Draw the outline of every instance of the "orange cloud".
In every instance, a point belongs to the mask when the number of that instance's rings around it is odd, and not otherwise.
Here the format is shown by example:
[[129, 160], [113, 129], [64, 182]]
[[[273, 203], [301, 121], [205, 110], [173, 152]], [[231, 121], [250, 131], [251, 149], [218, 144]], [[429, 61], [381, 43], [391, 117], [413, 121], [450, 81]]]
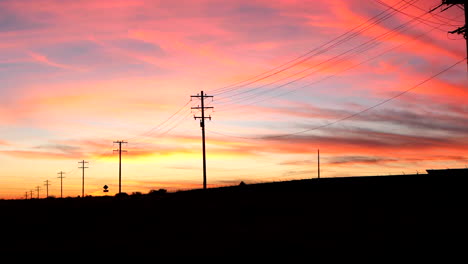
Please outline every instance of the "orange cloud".
[[0, 154], [27, 159], [78, 159], [82, 156], [81, 155], [68, 153], [57, 153], [41, 151], [29, 151], [13, 150], [9, 150], [7, 151], [0, 151]]
[[11, 145], [8, 141], [2, 140], [0, 140], [0, 145], [3, 146], [10, 146]]

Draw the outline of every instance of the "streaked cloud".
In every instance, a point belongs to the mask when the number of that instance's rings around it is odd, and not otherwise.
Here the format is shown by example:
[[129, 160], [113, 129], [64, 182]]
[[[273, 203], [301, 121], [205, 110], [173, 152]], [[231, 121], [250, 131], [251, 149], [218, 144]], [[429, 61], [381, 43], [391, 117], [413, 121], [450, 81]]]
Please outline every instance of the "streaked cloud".
[[[439, 167], [460, 166], [466, 163], [468, 81], [464, 62], [434, 78], [430, 77], [465, 57], [465, 40], [449, 40], [447, 32], [463, 21], [463, 11], [451, 8], [439, 14], [423, 14], [439, 0], [419, 1], [410, 6], [406, 1], [384, 0], [385, 6], [375, 1], [266, 1], [176, 1], [164, 0], [106, 1], [9, 0], [0, 2], [0, 91], [1, 165], [33, 163], [18, 172], [7, 172], [13, 177], [36, 174], [34, 181], [56, 164], [62, 169], [69, 161], [71, 171], [76, 170], [77, 160], [89, 159], [96, 168], [95, 184], [102, 187], [101, 180], [113, 186], [116, 158], [114, 140], [126, 140], [126, 184], [133, 190], [148, 191], [152, 188], [190, 189], [198, 187], [201, 164], [201, 138], [199, 121], [192, 118], [200, 112], [189, 109], [201, 103], [189, 98], [202, 90], [216, 97], [205, 102], [214, 109], [208, 113], [213, 119], [207, 123], [207, 151], [211, 186], [238, 184], [241, 180], [258, 181], [298, 178], [315, 173], [309, 166], [317, 149], [323, 151], [323, 161], [332, 176], [354, 175], [382, 170], [423, 170], [423, 166]], [[428, 79], [424, 84], [372, 110], [339, 122], [335, 122], [401, 93]], [[0, 197], [23, 197], [23, 183], [8, 187], [12, 194], [0, 189]], [[100, 189], [92, 194], [102, 194]]]

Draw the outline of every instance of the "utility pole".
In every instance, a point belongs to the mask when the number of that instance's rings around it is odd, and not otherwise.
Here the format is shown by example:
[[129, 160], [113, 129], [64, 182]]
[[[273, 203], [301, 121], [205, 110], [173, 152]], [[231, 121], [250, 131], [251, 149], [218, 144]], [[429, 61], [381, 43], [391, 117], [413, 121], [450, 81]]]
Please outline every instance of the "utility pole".
[[119, 153], [119, 195], [121, 192], [121, 156], [122, 152], [126, 152], [126, 150], [122, 150], [122, 144], [125, 144], [129, 142], [122, 141], [116, 141], [112, 142], [115, 143], [119, 144], [119, 149], [113, 151], [118, 151]]
[[30, 199], [33, 199], [33, 190], [30, 190]]
[[66, 173], [65, 172], [61, 171], [57, 173], [61, 175], [57, 178], [60, 178], [61, 184], [61, 192], [60, 197], [63, 198], [63, 178], [66, 178], [62, 175]]
[[27, 201], [28, 197], [28, 192], [26, 190], [25, 194], [25, 198]]
[[204, 104], [204, 99], [209, 97], [213, 98], [213, 96], [209, 96], [203, 93], [205, 92], [201, 91], [201, 93], [196, 95], [192, 95], [191, 98], [200, 98], [201, 102], [201, 106], [193, 107], [190, 108], [192, 109], [201, 110], [201, 116], [195, 116], [194, 114], [194, 119], [200, 119], [200, 124], [202, 131], [202, 140], [203, 160], [203, 189], [206, 189], [206, 158], [205, 137], [205, 119], [207, 119], [211, 120], [211, 116], [205, 117], [205, 113], [204, 110], [207, 109], [213, 109], [213, 107], [205, 107]]
[[82, 166], [77, 168], [83, 169], [82, 170], [82, 196], [81, 196], [83, 199], [84, 195], [84, 169], [89, 167], [85, 167], [85, 163], [89, 163], [84, 160], [81, 161], [77, 163], [81, 163]]
[[[466, 55], [468, 58], [468, 34], [467, 30], [468, 18], [468, 13], [466, 9], [468, 5], [468, 0], [442, 0], [442, 3], [436, 7], [430, 10], [429, 12], [431, 12], [444, 5], [448, 5], [446, 7], [439, 12], [442, 12], [456, 5], [457, 5], [462, 9], [464, 10], [465, 21], [465, 25], [458, 28], [454, 30], [448, 32], [448, 33], [453, 34], [458, 34], [463, 35], [466, 45]], [[467, 72], [468, 70], [468, 59], [467, 61]]]
[[40, 186], [36, 186], [37, 195], [37, 199], [41, 198], [40, 197], [39, 194]]
[[49, 196], [48, 191], [48, 186], [50, 185], [49, 180], [46, 180], [44, 185], [46, 186], [46, 198], [50, 197]]
[[318, 171], [318, 179], [320, 179], [320, 153], [318, 148], [317, 151], [317, 157]]

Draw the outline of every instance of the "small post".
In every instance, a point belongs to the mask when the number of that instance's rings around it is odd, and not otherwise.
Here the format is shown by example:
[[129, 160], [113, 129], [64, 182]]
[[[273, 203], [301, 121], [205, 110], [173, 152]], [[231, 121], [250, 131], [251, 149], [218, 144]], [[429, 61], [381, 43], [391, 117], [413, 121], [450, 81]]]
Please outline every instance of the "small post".
[[318, 148], [317, 152], [317, 156], [318, 170], [318, 179], [320, 179], [320, 153]]

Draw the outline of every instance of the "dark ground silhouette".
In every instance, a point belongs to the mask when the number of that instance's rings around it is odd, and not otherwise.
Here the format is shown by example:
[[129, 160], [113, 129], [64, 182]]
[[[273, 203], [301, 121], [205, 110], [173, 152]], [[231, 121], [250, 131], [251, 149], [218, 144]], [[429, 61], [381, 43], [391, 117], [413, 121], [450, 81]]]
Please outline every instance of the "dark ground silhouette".
[[158, 193], [112, 197], [98, 197], [19, 200], [1, 200], [0, 207], [2, 218], [2, 239], [0, 251], [4, 255], [8, 253], [78, 253], [82, 256], [89, 254], [114, 254], [130, 256], [174, 257], [183, 256], [311, 256], [320, 252], [383, 252], [444, 252], [448, 254], [466, 251], [467, 223], [466, 185], [463, 181], [468, 175], [440, 175], [421, 174], [415, 175], [338, 178], [326, 178], [257, 184], [170, 193]]

